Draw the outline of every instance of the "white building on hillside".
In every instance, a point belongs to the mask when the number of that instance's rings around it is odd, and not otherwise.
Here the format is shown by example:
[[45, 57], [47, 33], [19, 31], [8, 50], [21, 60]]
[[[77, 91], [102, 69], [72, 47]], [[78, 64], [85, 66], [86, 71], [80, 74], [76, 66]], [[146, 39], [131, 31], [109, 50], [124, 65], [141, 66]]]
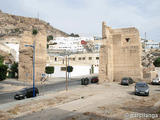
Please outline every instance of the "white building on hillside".
[[53, 44], [54, 45], [49, 45], [49, 49], [58, 51], [62, 50], [66, 50], [67, 52], [67, 50], [75, 52], [79, 52], [86, 51], [86, 48], [85, 50], [83, 44], [87, 43], [89, 41], [91, 42], [92, 41], [93, 43], [94, 39], [93, 37], [57, 37], [49, 42], [51, 43], [49, 44]]

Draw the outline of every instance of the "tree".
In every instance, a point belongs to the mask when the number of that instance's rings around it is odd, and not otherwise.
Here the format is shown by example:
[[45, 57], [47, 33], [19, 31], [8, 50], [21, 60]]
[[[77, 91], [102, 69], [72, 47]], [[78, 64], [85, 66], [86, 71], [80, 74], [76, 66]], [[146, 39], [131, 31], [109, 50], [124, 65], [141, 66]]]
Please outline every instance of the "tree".
[[5, 78], [6, 80], [6, 76], [8, 67], [5, 65], [3, 65], [4, 57], [0, 55], [0, 81], [4, 80]]
[[4, 58], [4, 57], [0, 55], [0, 64], [3, 64]]
[[[11, 70], [11, 78], [18, 78], [18, 63], [14, 63], [13, 65], [12, 63]], [[17, 75], [17, 76], [16, 77], [16, 75]]]
[[79, 35], [77, 34], [71, 33], [70, 36], [73, 37], [79, 37]]
[[67, 72], [72, 72], [73, 71], [73, 67], [71, 66], [67, 66]]
[[47, 44], [47, 50], [49, 48], [49, 44]]
[[48, 74], [50, 74], [54, 73], [54, 66], [48, 66], [45, 68], [45, 72]]
[[6, 65], [0, 64], [0, 81], [1, 81], [7, 78], [6, 77], [8, 67]]
[[160, 67], [160, 57], [158, 57], [153, 63], [155, 67]]

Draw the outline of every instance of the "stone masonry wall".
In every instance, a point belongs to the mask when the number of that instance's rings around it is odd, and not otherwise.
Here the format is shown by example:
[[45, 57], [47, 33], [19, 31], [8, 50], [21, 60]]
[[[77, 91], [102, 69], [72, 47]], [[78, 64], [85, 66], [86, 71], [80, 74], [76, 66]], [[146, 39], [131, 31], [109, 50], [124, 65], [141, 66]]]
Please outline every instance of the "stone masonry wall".
[[34, 36], [31, 32], [26, 32], [24, 33], [20, 42], [19, 55], [19, 80], [22, 81], [27, 81], [32, 82], [33, 80], [33, 48], [31, 47], [25, 47], [25, 45], [33, 45], [33, 41], [35, 40], [35, 81], [40, 81], [41, 77], [41, 74], [45, 72], [46, 60], [46, 46], [47, 42], [46, 37], [46, 32], [41, 30], [41, 31], [38, 32], [38, 34]]
[[100, 83], [106, 81], [111, 81], [109, 82], [115, 81], [119, 81], [124, 77], [132, 77], [135, 81], [142, 79], [142, 75], [141, 56], [141, 51], [142, 51], [139, 34], [138, 30], [135, 28], [128, 28], [116, 29], [112, 29], [109, 27], [104, 23], [103, 22], [102, 29], [102, 36], [104, 41], [104, 45], [101, 47], [100, 54], [100, 60], [99, 75]]

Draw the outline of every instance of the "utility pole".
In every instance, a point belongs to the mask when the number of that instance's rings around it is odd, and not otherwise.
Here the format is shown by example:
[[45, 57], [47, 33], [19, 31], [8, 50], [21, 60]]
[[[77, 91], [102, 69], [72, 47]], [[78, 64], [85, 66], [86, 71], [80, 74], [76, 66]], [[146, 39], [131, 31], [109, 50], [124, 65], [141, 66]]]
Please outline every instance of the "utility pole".
[[[68, 65], [66, 66], [69, 66], [69, 54], [68, 57]], [[68, 81], [69, 79], [69, 71], [68, 73]]]
[[67, 65], [68, 67], [67, 62], [67, 54], [66, 57], [66, 91], [68, 91], [68, 82], [67, 69]]
[[146, 33], [145, 31], [145, 36], [144, 45], [144, 49], [145, 51], [147, 44], [146, 46], [147, 42], [146, 37]]

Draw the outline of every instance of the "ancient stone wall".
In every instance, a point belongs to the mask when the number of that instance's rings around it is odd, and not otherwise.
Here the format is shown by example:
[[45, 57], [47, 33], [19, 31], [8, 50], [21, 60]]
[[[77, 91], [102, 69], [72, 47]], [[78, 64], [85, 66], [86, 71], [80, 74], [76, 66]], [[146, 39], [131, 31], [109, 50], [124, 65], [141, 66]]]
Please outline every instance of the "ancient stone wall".
[[33, 41], [35, 40], [35, 81], [40, 81], [41, 77], [41, 74], [45, 72], [46, 60], [46, 46], [47, 42], [46, 37], [46, 32], [42, 30], [40, 31], [39, 31], [37, 35], [32, 35], [32, 33], [30, 32], [25, 32], [20, 42], [19, 55], [19, 80], [22, 81], [28, 81], [32, 82], [33, 80], [33, 48], [31, 47], [25, 47], [25, 45], [33, 45]]
[[100, 54], [100, 61], [99, 74], [100, 82], [107, 81], [119, 81], [124, 77], [131, 77], [135, 80], [137, 80], [142, 79], [142, 75], [141, 56], [141, 51], [142, 51], [140, 39], [138, 30], [135, 28], [127, 28], [117, 29], [113, 29], [105, 25], [107, 24], [103, 23], [102, 30], [102, 36], [104, 41], [104, 45], [101, 47]]

